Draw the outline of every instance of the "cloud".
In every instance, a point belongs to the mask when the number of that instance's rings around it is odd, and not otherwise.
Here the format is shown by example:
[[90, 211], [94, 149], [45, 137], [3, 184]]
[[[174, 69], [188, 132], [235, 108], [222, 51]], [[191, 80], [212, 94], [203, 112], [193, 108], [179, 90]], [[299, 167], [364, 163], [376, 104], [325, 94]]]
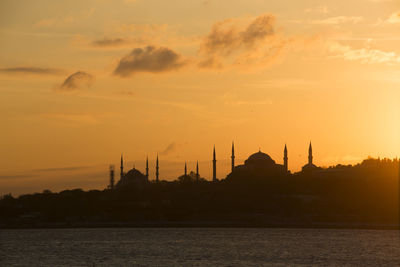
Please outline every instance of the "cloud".
[[48, 68], [32, 67], [13, 67], [11, 68], [0, 68], [0, 72], [4, 73], [15, 74], [26, 74], [45, 75], [58, 75], [63, 73], [63, 71], [59, 69]]
[[88, 124], [94, 125], [103, 123], [106, 120], [113, 119], [119, 115], [117, 113], [109, 112], [97, 112], [95, 113], [42, 113], [35, 117], [39, 118], [38, 119], [46, 121], [58, 126], [65, 127], [78, 127], [83, 124], [90, 125]]
[[29, 178], [36, 177], [39, 175], [0, 175], [0, 180], [5, 179], [12, 179], [12, 180], [24, 178]]
[[74, 15], [70, 14], [66, 16], [61, 17], [57, 17], [45, 18], [41, 19], [35, 23], [34, 24], [35, 27], [40, 28], [57, 26], [73, 24], [86, 21], [87, 20], [92, 17], [95, 11], [95, 7], [90, 9], [81, 11], [81, 12]]
[[224, 54], [229, 54], [235, 50], [243, 47], [244, 46], [253, 46], [258, 42], [264, 40], [268, 36], [274, 34], [274, 17], [271, 15], [263, 15], [258, 17], [254, 20], [243, 30], [238, 29], [238, 26], [230, 19], [215, 23], [212, 28], [210, 33], [203, 39], [201, 50], [208, 54], [215, 54], [219, 53]]
[[238, 67], [242, 67], [247, 70], [258, 67], [266, 67], [277, 59], [293, 40], [287, 39], [276, 33], [275, 26], [275, 17], [269, 14], [265, 14], [259, 16], [245, 24], [239, 22], [239, 20], [232, 19], [228, 19], [214, 24], [209, 34], [204, 37], [200, 49], [200, 59], [198, 63], [198, 67], [203, 68], [224, 68], [226, 65]]
[[370, 47], [357, 49], [336, 42], [332, 42], [329, 46], [329, 51], [335, 54], [335, 57], [339, 57], [346, 60], [355, 61], [360, 61], [363, 63], [385, 63], [389, 64], [400, 63], [400, 56], [394, 52], [388, 52], [376, 49], [368, 48]]
[[118, 47], [125, 47], [130, 44], [130, 48], [138, 47], [142, 47], [146, 46], [150, 44], [161, 44], [165, 47], [172, 47], [180, 46], [178, 47], [197, 45], [198, 41], [198, 35], [184, 36], [178, 33], [175, 29], [170, 27], [166, 24], [110, 24], [107, 31], [112, 33], [125, 40], [126, 42], [124, 46], [122, 44]]
[[313, 20], [312, 19], [311, 24], [316, 24], [335, 25], [347, 23], [350, 23], [355, 24], [360, 22], [364, 20], [362, 17], [350, 16], [339, 16], [335, 17], [332, 17], [320, 20]]
[[56, 20], [51, 18], [47, 18], [49, 19], [42, 19], [38, 21], [34, 24], [34, 26], [39, 27], [46, 27], [53, 26], [56, 22]]
[[253, 22], [248, 25], [245, 31], [241, 33], [241, 37], [242, 41], [245, 45], [251, 46], [255, 45], [258, 41], [263, 41], [266, 37], [274, 34], [274, 28], [275, 18], [271, 15], [263, 15], [258, 17], [253, 21]]
[[61, 90], [67, 91], [80, 89], [84, 87], [88, 88], [89, 87], [90, 87], [94, 79], [94, 76], [88, 73], [81, 71], [79, 71], [67, 77], [60, 87], [58, 88]]
[[123, 77], [127, 77], [139, 72], [145, 72], [156, 73], [165, 72], [169, 71], [176, 70], [182, 67], [187, 63], [181, 55], [168, 48], [164, 47], [158, 47], [148, 46], [144, 48], [136, 48], [129, 54], [121, 59], [116, 69], [114, 70], [114, 74]]
[[94, 48], [99, 49], [131, 49], [137, 47], [144, 47], [150, 44], [163, 44], [164, 47], [177, 46], [181, 47], [184, 46], [192, 46], [198, 43], [198, 36], [183, 36], [179, 34], [173, 29], [169, 28], [167, 24], [130, 24], [110, 23], [105, 30], [110, 36], [103, 36], [91, 40], [84, 36], [80, 35], [75, 35], [72, 40], [73, 44], [79, 48], [90, 49]]
[[312, 12], [325, 14], [329, 13], [329, 10], [327, 6], [316, 6], [318, 7], [309, 8], [305, 9], [305, 12], [310, 13]]
[[93, 41], [92, 44], [93, 46], [100, 47], [111, 47], [120, 46], [128, 43], [129, 42], [125, 39], [121, 38], [104, 38], [102, 39]]
[[160, 155], [164, 155], [165, 156], [170, 154], [176, 150], [177, 146], [178, 145], [174, 142], [170, 143], [160, 154]]
[[215, 57], [209, 57], [203, 60], [198, 63], [198, 67], [203, 68], [214, 68], [219, 69], [223, 68], [223, 64], [214, 56]]
[[53, 168], [37, 169], [33, 170], [35, 171], [44, 172], [52, 172], [69, 171], [75, 171], [80, 170], [87, 169], [90, 167], [86, 166], [78, 166], [74, 167], [69, 167]]
[[49, 113], [45, 113], [47, 114], [42, 114], [41, 117], [46, 119], [47, 120], [51, 119], [58, 123], [68, 126], [82, 123], [87, 124], [98, 124], [99, 122], [98, 116], [96, 116], [89, 114], [65, 114]]
[[390, 16], [386, 19], [384, 19], [378, 18], [376, 24], [375, 22], [374, 26], [381, 26], [393, 24], [400, 24], [400, 10], [389, 15]]
[[388, 19], [384, 22], [391, 24], [396, 24], [400, 23], [400, 11], [398, 11], [390, 15]]

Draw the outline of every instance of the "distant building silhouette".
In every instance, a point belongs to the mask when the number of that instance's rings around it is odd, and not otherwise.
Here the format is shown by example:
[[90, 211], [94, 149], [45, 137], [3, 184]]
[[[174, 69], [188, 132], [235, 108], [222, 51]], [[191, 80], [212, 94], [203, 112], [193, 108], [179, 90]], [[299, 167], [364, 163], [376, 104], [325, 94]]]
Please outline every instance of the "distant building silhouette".
[[121, 158], [120, 173], [120, 179], [122, 179], [124, 175], [123, 159], [123, 154], [121, 154]]
[[125, 188], [140, 188], [144, 186], [147, 182], [147, 179], [145, 175], [138, 170], [134, 168], [130, 170], [129, 170], [116, 185], [115, 187], [116, 189]]
[[109, 185], [109, 189], [112, 189], [110, 190], [114, 189], [114, 183], [115, 181], [114, 176], [115, 170], [114, 165], [110, 165], [109, 170], [110, 168], [110, 178]]
[[[235, 151], [234, 142], [232, 142], [231, 159], [231, 173], [226, 177], [230, 179], [235, 176], [245, 176], [249, 177], [254, 176], [272, 176], [289, 175], [290, 173], [288, 166], [288, 151], [287, 146], [285, 143], [283, 154], [283, 164], [277, 164], [268, 154], [261, 152], [261, 150], [249, 156], [249, 158], [241, 165], [235, 166]], [[309, 172], [323, 169], [313, 164], [313, 154], [312, 145], [310, 141], [308, 153], [308, 163], [302, 167], [302, 172]], [[213, 157], [212, 162], [213, 166], [212, 181], [214, 182], [218, 181], [217, 177], [216, 154], [216, 149], [214, 144], [213, 151]], [[123, 154], [121, 154], [120, 177], [119, 185], [126, 184], [126, 174], [124, 172], [124, 163]], [[140, 175], [142, 173], [134, 168], [128, 172], [131, 173], [128, 180], [141, 180]], [[110, 181], [109, 188], [113, 188], [116, 187], [114, 177], [115, 173], [113, 165], [110, 165]], [[199, 165], [197, 160], [196, 165], [196, 172], [191, 172], [192, 176], [189, 180], [193, 178], [196, 182], [200, 180], [199, 169]], [[146, 157], [145, 172], [143, 175], [145, 178], [145, 182], [149, 182], [149, 162], [148, 157]], [[159, 182], [159, 158], [157, 153], [156, 163], [155, 178], [156, 182]], [[184, 174], [181, 176], [183, 180], [187, 180], [188, 172], [187, 167], [187, 163], [185, 160], [184, 170]], [[201, 179], [205, 181], [203, 177]]]
[[315, 171], [321, 169], [321, 168], [313, 164], [313, 154], [311, 141], [309, 145], [308, 158], [308, 163], [302, 167], [302, 172], [310, 172]]
[[184, 173], [185, 177], [187, 174], [187, 164], [185, 161]]
[[231, 163], [231, 172], [233, 172], [235, 165], [235, 157], [234, 146], [234, 142], [232, 142], [232, 148]]
[[284, 156], [283, 160], [284, 162], [284, 166], [285, 172], [288, 172], [288, 153], [286, 144], [285, 143], [284, 152]]
[[198, 160], [196, 163], [196, 180], [198, 183], [199, 179], [199, 171]]
[[213, 182], [217, 181], [216, 174], [216, 157], [215, 146], [214, 144], [213, 155]]
[[146, 159], [146, 174], [145, 174], [147, 182], [149, 181], [149, 171], [148, 160], [148, 156]]
[[156, 166], [156, 182], [159, 182], [159, 162], [158, 155], [157, 153]]
[[278, 177], [288, 175], [284, 165], [278, 164], [267, 154], [260, 151], [249, 156], [249, 158], [241, 165], [235, 166], [234, 172], [230, 173], [227, 177], [227, 180], [246, 179], [257, 178]]

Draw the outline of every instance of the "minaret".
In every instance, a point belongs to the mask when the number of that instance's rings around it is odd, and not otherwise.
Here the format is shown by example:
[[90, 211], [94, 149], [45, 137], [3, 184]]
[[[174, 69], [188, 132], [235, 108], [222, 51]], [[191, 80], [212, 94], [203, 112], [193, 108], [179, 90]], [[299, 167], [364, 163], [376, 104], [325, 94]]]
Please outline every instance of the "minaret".
[[288, 153], [286, 144], [285, 143], [284, 152], [284, 156], [283, 161], [284, 159], [284, 168], [285, 172], [288, 172]]
[[159, 162], [158, 155], [157, 153], [156, 166], [156, 182], [159, 182]]
[[198, 183], [199, 179], [199, 169], [198, 162], [197, 160], [196, 167], [196, 180]]
[[187, 165], [185, 161], [184, 175], [187, 176]]
[[213, 182], [217, 181], [216, 174], [216, 157], [215, 146], [214, 144], [213, 155]]
[[120, 178], [122, 181], [123, 175], [124, 177], [123, 166], [123, 154], [121, 154], [121, 159], [120, 174]]
[[110, 182], [109, 187], [111, 190], [114, 189], [114, 165], [110, 165]]
[[312, 147], [311, 140], [309, 146], [308, 164], [310, 165], [314, 164], [312, 162], [313, 160], [312, 151]]
[[232, 148], [231, 163], [231, 172], [233, 172], [235, 165], [235, 159], [234, 146], [234, 142], [232, 142]]
[[145, 174], [146, 178], [147, 183], [149, 180], [149, 172], [148, 161], [148, 157], [147, 155], [146, 162], [146, 176]]

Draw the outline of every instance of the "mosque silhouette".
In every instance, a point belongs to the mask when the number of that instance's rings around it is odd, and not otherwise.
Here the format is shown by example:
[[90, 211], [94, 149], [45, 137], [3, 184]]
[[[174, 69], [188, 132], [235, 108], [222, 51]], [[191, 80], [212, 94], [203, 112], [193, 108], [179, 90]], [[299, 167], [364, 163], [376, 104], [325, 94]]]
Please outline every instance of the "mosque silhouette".
[[[231, 164], [231, 171], [225, 179], [230, 180], [238, 179], [240, 177], [275, 177], [292, 175], [288, 168], [288, 150], [285, 143], [284, 149], [283, 164], [277, 164], [268, 154], [261, 152], [261, 150], [249, 156], [242, 165], [235, 165], [235, 152], [234, 143], [232, 143]], [[114, 177], [115, 169], [113, 165], [110, 166], [110, 183], [108, 187], [111, 189], [129, 186], [141, 187], [150, 182], [149, 177], [149, 161], [146, 157], [145, 174], [134, 167], [126, 173], [124, 171], [124, 163], [123, 156], [121, 153], [120, 172], [120, 180], [114, 185]], [[302, 167], [302, 173], [310, 173], [322, 169], [313, 163], [313, 156], [312, 145], [310, 141], [308, 153], [308, 163]], [[184, 181], [185, 180], [199, 181], [200, 179], [198, 161], [196, 167], [196, 173], [192, 172], [187, 175], [187, 166], [185, 161], [184, 174], [177, 179]], [[217, 167], [216, 150], [214, 145], [213, 152], [213, 157], [212, 161], [213, 165], [213, 169], [212, 182], [217, 182]], [[159, 162], [159, 158], [157, 154], [156, 162], [155, 183], [160, 182]]]

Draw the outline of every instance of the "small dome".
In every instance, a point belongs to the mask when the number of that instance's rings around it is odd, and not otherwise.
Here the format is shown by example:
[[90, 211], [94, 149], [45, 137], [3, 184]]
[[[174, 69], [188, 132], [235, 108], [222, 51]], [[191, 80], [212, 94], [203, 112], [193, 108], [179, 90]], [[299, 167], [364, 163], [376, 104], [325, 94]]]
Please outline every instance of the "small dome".
[[258, 164], [266, 165], [266, 164], [270, 165], [275, 164], [275, 161], [267, 154], [260, 151], [258, 152], [253, 154], [245, 161], [245, 165], [253, 164], [260, 165]]
[[302, 171], [304, 172], [308, 172], [313, 171], [320, 169], [320, 168], [313, 164], [307, 163], [309, 164], [307, 164], [302, 167]]

